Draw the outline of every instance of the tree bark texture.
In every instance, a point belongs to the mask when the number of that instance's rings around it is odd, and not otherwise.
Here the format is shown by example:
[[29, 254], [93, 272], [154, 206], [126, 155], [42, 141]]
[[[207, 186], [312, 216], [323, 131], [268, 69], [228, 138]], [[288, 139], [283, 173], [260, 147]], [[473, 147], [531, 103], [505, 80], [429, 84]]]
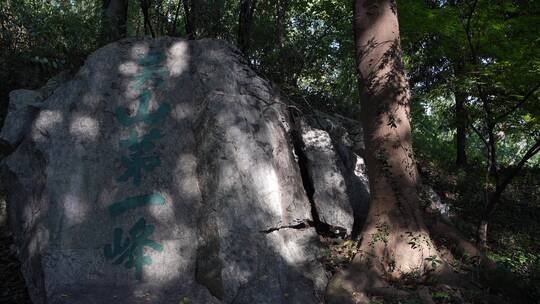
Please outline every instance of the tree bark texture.
[[529, 159], [530, 159], [540, 152], [540, 138], [531, 146], [516, 165], [507, 173], [502, 176], [501, 177], [497, 163], [496, 146], [496, 138], [492, 127], [488, 131], [489, 135], [486, 144], [488, 152], [488, 160], [490, 160], [489, 173], [489, 178], [486, 187], [486, 204], [483, 212], [481, 216], [477, 230], [477, 245], [484, 250], [488, 247], [488, 224], [494, 212], [499, 205], [504, 192], [513, 179], [519, 174]]
[[189, 39], [197, 39], [205, 37], [208, 38], [216, 38], [221, 34], [222, 28], [222, 20], [224, 8], [224, 0], [183, 0], [184, 9], [186, 17], [186, 30]]
[[256, 0], [240, 0], [240, 9], [238, 27], [238, 45], [243, 54], [248, 54], [250, 45], [251, 35], [253, 20], [254, 13], [256, 5]]
[[177, 31], [177, 25], [179, 14], [180, 14], [181, 2], [179, 1], [176, 7], [174, 17], [173, 22], [169, 31], [169, 35], [173, 37], [177, 37], [178, 36]]
[[279, 0], [276, 2], [277, 6], [276, 11], [277, 20], [276, 18], [277, 38], [277, 43], [279, 48], [283, 48], [285, 44], [286, 37], [287, 23], [287, 14], [289, 6], [289, 0]]
[[466, 146], [467, 119], [467, 113], [465, 108], [465, 104], [467, 95], [462, 92], [456, 91], [455, 94], [455, 104], [456, 126], [456, 165], [459, 167], [463, 167], [467, 165]]
[[102, 33], [102, 40], [104, 44], [106, 43], [113, 42], [126, 37], [127, 31], [127, 25], [126, 27], [127, 20], [128, 0], [103, 0]]
[[420, 183], [412, 148], [410, 118], [410, 92], [402, 61], [396, 2], [391, 0], [355, 0], [354, 4], [353, 21], [358, 76], [366, 152], [366, 164], [370, 183], [371, 199], [368, 217], [363, 230], [363, 236], [358, 252], [349, 269], [335, 276], [330, 285], [327, 296], [334, 298], [333, 303], [343, 302], [350, 295], [359, 294], [384, 285], [384, 279], [391, 280], [406, 277], [420, 277], [434, 269], [432, 261], [436, 264], [442, 262], [432, 241], [423, 220], [418, 194]]
[[156, 36], [152, 25], [150, 19], [149, 8], [150, 10], [151, 1], [149, 0], [140, 0], [140, 5], [144, 20], [145, 34], [147, 33], [147, 29], [151, 35], [151, 37], [155, 38]]

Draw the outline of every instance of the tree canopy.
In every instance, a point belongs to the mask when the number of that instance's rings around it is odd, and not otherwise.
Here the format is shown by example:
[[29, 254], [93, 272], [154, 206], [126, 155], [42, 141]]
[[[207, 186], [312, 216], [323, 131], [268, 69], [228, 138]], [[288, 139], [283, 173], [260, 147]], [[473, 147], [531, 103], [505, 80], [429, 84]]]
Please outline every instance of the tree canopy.
[[[432, 185], [459, 216], [459, 229], [471, 240], [476, 240], [490, 258], [520, 276], [531, 294], [538, 296], [540, 265], [539, 207], [540, 155], [540, 40], [538, 33], [540, 22], [540, 0], [398, 0], [399, 36], [411, 98], [412, 145], [417, 156], [416, 163], [425, 183]], [[105, 44], [123, 38], [174, 36], [188, 39], [219, 38], [237, 46], [253, 69], [277, 85], [287, 97], [302, 107], [334, 113], [359, 121], [362, 109], [357, 74], [353, 28], [353, 1], [333, 0], [228, 0], [47, 0], [0, 0], [0, 125], [2, 125], [8, 108], [9, 92], [15, 89], [40, 87], [60, 72], [77, 70], [89, 54]]]

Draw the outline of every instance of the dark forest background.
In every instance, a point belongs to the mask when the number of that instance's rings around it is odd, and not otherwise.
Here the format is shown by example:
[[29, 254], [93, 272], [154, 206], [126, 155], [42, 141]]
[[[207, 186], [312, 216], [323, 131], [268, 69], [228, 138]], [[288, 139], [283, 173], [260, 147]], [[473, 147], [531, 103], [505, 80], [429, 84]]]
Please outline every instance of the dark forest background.
[[[398, 5], [403, 54], [412, 92], [412, 116], [414, 147], [423, 181], [433, 187], [456, 215], [456, 226], [473, 241], [479, 238], [476, 227], [481, 219], [489, 219], [490, 224], [485, 245], [488, 257], [520, 278], [520, 285], [536, 300], [540, 295], [540, 59], [540, 1], [482, 0], [399, 0]], [[11, 89], [37, 89], [57, 74], [74, 74], [88, 55], [104, 44], [123, 37], [148, 37], [171, 36], [189, 38], [219, 38], [236, 45], [257, 72], [277, 84], [286, 96], [296, 103], [358, 120], [360, 111], [352, 29], [352, 2], [342, 0], [229, 0], [104, 0], [0, 0], [0, 126], [5, 119]], [[110, 18], [113, 5], [121, 5], [121, 19]]]

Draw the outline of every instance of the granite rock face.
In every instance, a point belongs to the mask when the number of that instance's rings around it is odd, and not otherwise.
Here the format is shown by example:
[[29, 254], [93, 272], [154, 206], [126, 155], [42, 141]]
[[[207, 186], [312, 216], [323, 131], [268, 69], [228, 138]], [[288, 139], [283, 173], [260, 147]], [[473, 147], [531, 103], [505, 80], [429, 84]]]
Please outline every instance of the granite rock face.
[[[313, 221], [310, 201], [305, 191], [291, 136], [292, 128], [287, 106], [269, 84], [250, 69], [236, 50], [223, 42], [212, 40], [188, 41], [170, 38], [152, 40], [125, 40], [105, 46], [91, 55], [77, 74], [46, 92], [16, 91], [11, 95], [10, 110], [0, 136], [14, 151], [1, 162], [3, 179], [8, 189], [8, 214], [17, 244], [25, 278], [34, 303], [190, 303], [318, 303], [327, 283], [327, 274], [318, 260], [318, 236], [309, 223]], [[349, 190], [339, 203], [350, 212], [345, 200], [355, 196]], [[344, 165], [346, 177], [356, 165], [356, 159]], [[343, 225], [346, 230], [352, 224], [349, 216]]]
[[323, 130], [313, 128], [307, 124], [302, 122], [300, 126], [304, 153], [306, 157], [308, 165], [309, 178], [313, 184], [313, 200], [315, 204], [319, 220], [337, 230], [341, 229], [345, 230], [347, 234], [351, 233], [354, 221], [354, 217], [352, 207], [345, 182], [344, 172], [344, 168], [343, 164], [338, 156], [329, 133]]
[[9, 96], [10, 102], [8, 108], [9, 115], [7, 116], [2, 129], [2, 139], [9, 145], [14, 147], [19, 144], [25, 134], [25, 131], [29, 129], [32, 122], [36, 114], [39, 110], [40, 104], [42, 100], [42, 96], [39, 92], [31, 90], [18, 90], [10, 92]]
[[427, 209], [441, 216], [442, 219], [450, 223], [454, 217], [454, 212], [451, 210], [450, 205], [443, 203], [442, 199], [433, 188], [427, 185], [424, 185], [420, 194], [425, 204]]
[[367, 214], [369, 201], [369, 184], [362, 154], [364, 150], [363, 134], [359, 123], [346, 118], [335, 115], [331, 116], [321, 112], [315, 111], [295, 119], [296, 133], [298, 137], [297, 150], [303, 159], [300, 163], [306, 171], [304, 179], [309, 181], [306, 189], [316, 211], [319, 221], [327, 225], [334, 233], [349, 235], [354, 231], [359, 232]]

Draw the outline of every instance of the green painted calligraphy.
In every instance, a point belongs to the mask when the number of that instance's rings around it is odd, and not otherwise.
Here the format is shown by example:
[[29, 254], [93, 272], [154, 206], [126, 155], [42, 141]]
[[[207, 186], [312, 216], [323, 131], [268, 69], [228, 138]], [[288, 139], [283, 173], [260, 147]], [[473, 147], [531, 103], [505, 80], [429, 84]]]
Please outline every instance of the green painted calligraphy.
[[120, 146], [124, 148], [128, 148], [130, 152], [129, 157], [123, 156], [121, 159], [122, 164], [126, 169], [124, 173], [116, 179], [118, 182], [124, 182], [132, 178], [134, 186], [140, 186], [141, 178], [143, 170], [147, 172], [154, 170], [157, 167], [161, 165], [161, 161], [158, 155], [154, 153], [150, 153], [155, 147], [153, 141], [162, 137], [161, 133], [158, 129], [153, 129], [141, 138], [138, 137], [138, 133], [136, 131], [132, 131], [128, 139], [120, 141]]
[[141, 195], [127, 198], [121, 201], [114, 203], [108, 207], [109, 214], [111, 217], [115, 217], [131, 209], [134, 209], [140, 207], [154, 205], [165, 205], [165, 198], [161, 194], [157, 193], [152, 193], [150, 194]]
[[[135, 116], [129, 116], [127, 108], [121, 107], [117, 107], [114, 114], [121, 124], [128, 126], [136, 123], [141, 122], [151, 125], [163, 120], [169, 113], [171, 109], [170, 104], [166, 103], [162, 104], [155, 112], [151, 113], [149, 110], [151, 95], [150, 89], [144, 89], [140, 96], [140, 102]], [[164, 77], [168, 76], [168, 72], [160, 69], [160, 64], [165, 60], [165, 55], [161, 53], [150, 53], [145, 57], [138, 59], [139, 69], [137, 74], [128, 78], [133, 82], [130, 86], [134, 89], [140, 89], [146, 85], [154, 85], [160, 88], [164, 85]]]
[[135, 89], [139, 89], [148, 83], [154, 84], [160, 88], [164, 85], [164, 77], [168, 76], [167, 71], [162, 71], [160, 66], [165, 59], [165, 55], [162, 53], [150, 53], [144, 57], [139, 58], [137, 62], [139, 65], [139, 69], [137, 74], [128, 78], [130, 80], [135, 82], [130, 86]]
[[127, 109], [123, 107], [117, 107], [115, 112], [115, 116], [121, 124], [125, 126], [129, 126], [139, 122], [143, 122], [149, 125], [152, 125], [163, 120], [170, 112], [171, 108], [170, 104], [166, 103], [160, 105], [158, 109], [154, 112], [150, 112], [149, 109], [151, 94], [149, 90], [146, 90], [141, 93], [140, 98], [140, 102], [135, 116], [129, 116]]
[[[129, 126], [139, 123], [144, 123], [148, 125], [153, 125], [164, 120], [171, 110], [170, 104], [166, 103], [161, 104], [155, 111], [150, 111], [150, 104], [152, 97], [151, 86], [162, 88], [168, 75], [167, 71], [163, 69], [161, 65], [165, 59], [165, 55], [161, 53], [151, 53], [136, 60], [139, 66], [137, 74], [128, 78], [131, 82], [130, 87], [135, 90], [141, 90], [139, 97], [139, 103], [135, 114], [131, 113], [125, 107], [116, 107], [115, 116], [122, 125]], [[114, 228], [112, 243], [104, 246], [104, 255], [107, 260], [111, 260], [114, 265], [122, 264], [128, 269], [135, 268], [135, 276], [138, 280], [142, 279], [143, 267], [153, 264], [152, 258], [144, 253], [150, 248], [158, 252], [163, 251], [163, 245], [149, 239], [156, 227], [146, 223], [145, 219], [141, 217], [129, 230], [125, 238], [123, 228]], [[121, 156], [121, 162], [125, 170], [116, 180], [120, 182], [132, 181], [135, 186], [140, 186], [143, 171], [148, 173], [162, 164], [158, 155], [154, 152], [156, 140], [162, 137], [161, 132], [155, 128], [140, 137], [137, 131], [132, 130], [128, 138], [120, 141], [120, 147], [128, 150], [127, 156]], [[108, 207], [109, 215], [113, 218], [135, 208], [146, 206], [165, 204], [165, 198], [159, 193], [148, 194], [130, 197], [114, 203]]]
[[137, 75], [127, 78], [135, 82], [130, 85], [133, 89], [139, 89], [143, 87], [147, 83], [153, 84], [158, 87], [162, 88], [164, 83], [164, 79], [167, 75], [167, 71], [157, 70], [153, 69], [149, 67], [141, 67], [141, 71]]
[[123, 232], [122, 228], [115, 228], [113, 235], [113, 244], [106, 244], [104, 248], [105, 259], [110, 260], [114, 259], [113, 264], [116, 265], [124, 264], [125, 268], [129, 269], [134, 267], [136, 279], [141, 280], [143, 267], [147, 265], [151, 265], [153, 262], [151, 257], [144, 254], [145, 246], [159, 252], [163, 251], [163, 246], [149, 239], [156, 227], [152, 225], [147, 225], [144, 218], [140, 218], [137, 222], [128, 232], [129, 236], [122, 240]]

